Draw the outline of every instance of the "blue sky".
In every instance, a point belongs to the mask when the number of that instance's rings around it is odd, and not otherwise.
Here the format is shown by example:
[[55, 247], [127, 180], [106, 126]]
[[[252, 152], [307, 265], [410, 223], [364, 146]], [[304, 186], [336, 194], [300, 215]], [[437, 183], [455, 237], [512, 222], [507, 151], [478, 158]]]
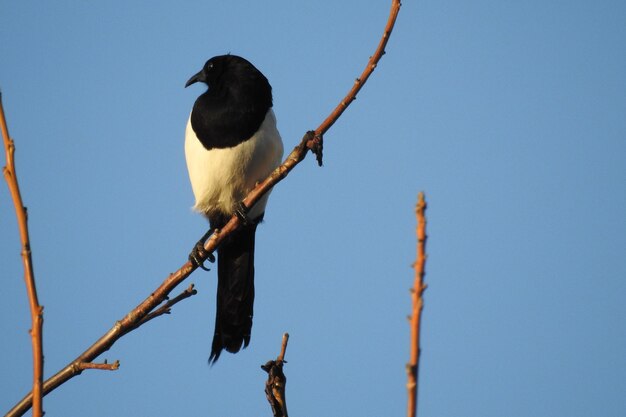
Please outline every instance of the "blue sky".
[[[291, 333], [286, 365], [288, 409], [295, 416], [396, 416], [405, 414], [409, 297], [415, 248], [413, 209], [418, 191], [425, 191], [429, 205], [427, 283], [423, 321], [419, 412], [421, 416], [622, 416], [626, 414], [626, 163], [626, 3], [619, 1], [405, 1], [385, 56], [359, 97], [326, 136], [324, 168], [307, 158], [273, 193], [257, 241], [255, 324], [250, 347], [237, 355], [224, 355], [212, 369], [207, 365], [214, 320], [215, 274], [199, 271], [189, 278], [200, 292], [159, 319], [122, 339], [100, 359], [121, 360], [119, 372], [85, 372], [45, 398], [47, 416], [271, 415], [263, 393], [265, 375], [258, 366], [278, 354], [282, 332]], [[182, 154], [185, 122], [201, 87], [182, 88], [209, 57], [229, 52], [249, 58], [273, 84], [275, 110], [287, 151], [309, 130], [316, 127], [351, 86], [372, 53], [387, 19], [389, 2], [332, 1], [214, 2], [0, 2], [0, 86], [12, 136], [16, 142], [19, 180], [29, 213], [36, 277], [45, 317], [46, 376], [52, 375], [92, 343], [179, 267], [207, 225], [191, 211], [192, 197]], [[0, 409], [6, 411], [30, 389], [31, 374], [28, 314], [13, 210], [5, 184], [0, 187], [0, 331]]]

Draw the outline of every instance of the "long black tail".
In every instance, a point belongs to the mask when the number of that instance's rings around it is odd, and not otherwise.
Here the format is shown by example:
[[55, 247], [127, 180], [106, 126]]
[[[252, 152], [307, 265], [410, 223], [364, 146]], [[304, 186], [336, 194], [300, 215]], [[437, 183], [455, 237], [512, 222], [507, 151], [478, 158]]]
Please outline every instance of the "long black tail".
[[252, 325], [254, 294], [254, 253], [256, 224], [244, 226], [218, 248], [218, 272], [217, 307], [215, 329], [209, 363], [216, 363], [223, 349], [233, 353], [239, 352], [243, 343], [244, 349], [249, 344]]

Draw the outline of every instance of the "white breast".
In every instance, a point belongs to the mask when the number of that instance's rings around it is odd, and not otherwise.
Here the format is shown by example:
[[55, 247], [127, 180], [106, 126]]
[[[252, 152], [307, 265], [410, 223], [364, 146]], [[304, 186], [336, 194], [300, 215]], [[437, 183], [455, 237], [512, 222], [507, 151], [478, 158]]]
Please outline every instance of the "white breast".
[[[271, 108], [258, 131], [248, 140], [232, 148], [206, 150], [196, 136], [189, 119], [186, 127], [185, 144], [185, 154], [189, 176], [196, 202], [193, 209], [208, 216], [213, 213], [232, 214], [235, 207], [257, 183], [265, 179], [281, 162], [283, 151], [283, 144], [276, 126], [276, 118]], [[248, 215], [252, 218], [258, 217], [265, 209], [269, 192], [253, 208]]]

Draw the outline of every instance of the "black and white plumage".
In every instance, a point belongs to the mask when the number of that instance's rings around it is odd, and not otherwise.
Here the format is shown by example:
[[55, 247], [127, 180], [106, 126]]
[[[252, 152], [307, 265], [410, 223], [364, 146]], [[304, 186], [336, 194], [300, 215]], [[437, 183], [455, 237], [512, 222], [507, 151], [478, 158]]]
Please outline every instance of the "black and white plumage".
[[[234, 213], [245, 196], [256, 184], [264, 179], [280, 164], [283, 153], [283, 144], [276, 126], [276, 121], [272, 107], [272, 93], [270, 84], [264, 75], [245, 59], [234, 55], [224, 55], [211, 58], [197, 74], [190, 78], [185, 87], [197, 82], [206, 83], [209, 89], [197, 98], [187, 124], [185, 139], [185, 154], [189, 176], [195, 199], [194, 210], [201, 213], [208, 218], [212, 229], [221, 229]], [[249, 344], [252, 324], [254, 293], [254, 248], [256, 227], [263, 217], [269, 193], [248, 211], [246, 223], [218, 248], [218, 274], [217, 307], [215, 330], [209, 362], [216, 362], [223, 349], [235, 353]]]

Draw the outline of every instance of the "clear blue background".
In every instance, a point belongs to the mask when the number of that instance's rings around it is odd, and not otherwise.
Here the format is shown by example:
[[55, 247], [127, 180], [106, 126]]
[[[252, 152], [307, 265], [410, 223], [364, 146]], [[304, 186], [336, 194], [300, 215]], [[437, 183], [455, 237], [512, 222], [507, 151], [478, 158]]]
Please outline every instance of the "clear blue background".
[[[359, 97], [326, 136], [324, 168], [308, 158], [272, 193], [265, 223], [258, 233], [255, 321], [251, 346], [237, 355], [224, 355], [212, 369], [207, 364], [214, 321], [215, 274], [199, 271], [190, 277], [200, 294], [175, 307], [172, 315], [160, 318], [124, 338], [99, 359], [121, 360], [118, 372], [87, 371], [44, 398], [46, 416], [228, 416], [271, 415], [263, 391], [265, 375], [258, 366], [278, 354], [282, 332], [289, 331], [287, 398], [292, 416], [404, 416], [410, 294], [415, 254], [414, 207], [418, 190], [427, 193], [429, 238], [419, 399], [421, 416], [625, 416], [626, 406], [626, 3], [622, 1], [405, 1], [386, 54]], [[317, 127], [353, 83], [377, 44], [388, 15], [390, 1], [261, 1], [9, 2], [0, 3], [0, 81], [11, 134], [16, 142], [19, 180], [29, 213], [37, 285], [45, 313], [45, 369], [48, 377], [68, 363], [136, 305], [182, 263], [207, 224], [189, 209], [193, 203], [183, 156], [184, 126], [200, 87], [182, 87], [210, 56], [231, 52], [248, 58], [269, 77], [274, 89], [275, 109], [287, 151], [293, 148], [306, 130]], [[12, 204], [4, 183], [0, 188], [0, 411], [5, 412], [31, 388], [30, 326]]]

